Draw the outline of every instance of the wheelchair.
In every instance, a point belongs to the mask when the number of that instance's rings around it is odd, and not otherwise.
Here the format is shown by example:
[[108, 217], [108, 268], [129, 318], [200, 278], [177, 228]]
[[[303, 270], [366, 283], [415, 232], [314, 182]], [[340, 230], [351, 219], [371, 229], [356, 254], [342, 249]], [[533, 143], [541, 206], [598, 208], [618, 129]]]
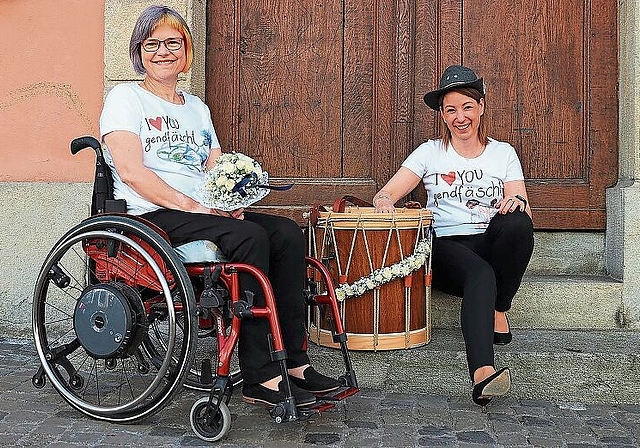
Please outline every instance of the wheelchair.
[[[163, 231], [142, 218], [126, 214], [126, 203], [112, 198], [113, 181], [99, 142], [94, 137], [80, 137], [71, 142], [72, 155], [90, 146], [96, 153], [96, 167], [90, 217], [71, 229], [57, 241], [45, 259], [36, 281], [32, 311], [32, 329], [40, 365], [31, 382], [36, 388], [43, 388], [48, 380], [65, 401], [80, 412], [95, 419], [119, 423], [133, 423], [149, 417], [163, 408], [184, 387], [209, 393], [194, 403], [190, 413], [190, 424], [197, 436], [206, 441], [218, 441], [226, 435], [232, 425], [229, 404], [233, 390], [242, 380], [241, 372], [232, 366], [232, 359], [244, 318], [266, 318], [270, 326], [269, 344], [272, 359], [280, 364], [286, 398], [269, 411], [276, 423], [301, 419], [333, 407], [333, 403], [359, 391], [347, 348], [347, 338], [340, 319], [332, 280], [328, 269], [316, 259], [306, 256], [307, 280], [304, 295], [307, 304], [324, 310], [334, 325], [333, 338], [340, 348], [346, 372], [339, 377], [342, 387], [330, 395], [321, 396], [312, 408], [298, 408], [292, 395], [286, 364], [286, 351], [283, 345], [273, 292], [268, 277], [259, 269], [248, 264], [228, 262], [211, 242], [196, 241], [174, 248]], [[239, 273], [251, 274], [261, 285], [266, 304], [263, 308], [253, 305], [253, 292], [242, 290]]]

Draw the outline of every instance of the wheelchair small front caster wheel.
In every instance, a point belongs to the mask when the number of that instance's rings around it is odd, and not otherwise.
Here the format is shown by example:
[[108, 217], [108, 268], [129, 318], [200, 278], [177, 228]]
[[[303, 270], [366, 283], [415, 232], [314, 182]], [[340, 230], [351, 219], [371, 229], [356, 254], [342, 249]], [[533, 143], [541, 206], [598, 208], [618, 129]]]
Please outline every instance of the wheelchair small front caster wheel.
[[286, 414], [286, 412], [285, 407], [281, 404], [279, 404], [270, 410], [270, 414], [274, 421], [279, 424], [283, 422]]
[[[218, 410], [215, 415], [213, 415], [210, 423], [207, 422], [207, 406], [209, 401], [209, 397], [203, 397], [194, 403], [191, 409], [190, 416], [190, 420], [191, 426], [196, 435], [201, 439], [208, 442], [214, 442], [223, 438], [229, 431], [231, 424], [231, 415], [228, 407], [225, 402], [220, 402]], [[214, 406], [218, 401], [215, 397], [213, 402]]]
[[46, 384], [46, 376], [43, 374], [38, 374], [36, 373], [32, 378], [32, 385], [38, 389], [42, 389]]

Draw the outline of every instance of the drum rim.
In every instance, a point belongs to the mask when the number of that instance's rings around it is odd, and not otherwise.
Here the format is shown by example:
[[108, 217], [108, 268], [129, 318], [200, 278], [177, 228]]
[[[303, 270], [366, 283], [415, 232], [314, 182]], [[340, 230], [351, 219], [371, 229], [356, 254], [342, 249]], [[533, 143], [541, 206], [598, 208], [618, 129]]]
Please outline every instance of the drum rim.
[[344, 212], [340, 212], [334, 211], [332, 207], [328, 207], [326, 211], [319, 210], [319, 215], [346, 215], [350, 214], [373, 215], [388, 218], [399, 215], [410, 216], [432, 216], [433, 212], [429, 209], [425, 208], [416, 209], [403, 207], [395, 208], [395, 213], [388, 213], [376, 212], [374, 207], [347, 206]]
[[427, 209], [414, 209], [398, 208], [396, 213], [377, 213], [373, 207], [348, 207], [345, 213], [329, 211], [321, 211], [315, 227], [324, 228], [330, 225], [339, 228], [354, 228], [363, 227], [372, 230], [386, 230], [393, 227], [400, 228], [408, 228], [412, 229], [431, 226], [433, 219], [433, 213]]

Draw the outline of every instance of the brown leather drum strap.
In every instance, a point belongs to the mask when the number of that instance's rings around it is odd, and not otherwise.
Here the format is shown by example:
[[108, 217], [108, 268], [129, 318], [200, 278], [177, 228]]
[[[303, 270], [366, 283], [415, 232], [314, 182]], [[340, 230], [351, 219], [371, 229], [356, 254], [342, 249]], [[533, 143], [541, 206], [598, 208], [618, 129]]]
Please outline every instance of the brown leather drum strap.
[[325, 207], [321, 205], [316, 205], [312, 206], [309, 214], [309, 218], [311, 226], [315, 227], [317, 225], [320, 215], [320, 211], [327, 211]]
[[422, 208], [422, 206], [420, 202], [414, 201], [407, 201], [406, 203], [405, 201], [404, 207], [408, 209], [418, 209]]
[[346, 195], [341, 198], [336, 199], [332, 208], [333, 212], [344, 213], [345, 211], [346, 203], [349, 202], [354, 205], [361, 207], [373, 207], [373, 204], [351, 195]]

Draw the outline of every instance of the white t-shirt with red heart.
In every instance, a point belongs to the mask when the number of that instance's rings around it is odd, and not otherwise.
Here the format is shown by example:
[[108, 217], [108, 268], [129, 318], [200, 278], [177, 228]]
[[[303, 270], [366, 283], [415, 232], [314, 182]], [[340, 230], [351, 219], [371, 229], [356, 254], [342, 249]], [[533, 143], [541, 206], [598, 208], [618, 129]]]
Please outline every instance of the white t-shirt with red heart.
[[445, 149], [440, 139], [426, 142], [417, 147], [401, 165], [410, 170], [422, 179], [428, 196], [427, 207], [434, 213], [434, 227], [437, 236], [482, 234], [497, 211], [495, 205], [504, 196], [504, 183], [524, 179], [522, 168], [515, 150], [510, 144], [491, 139], [482, 154], [475, 158], [469, 159], [459, 155], [451, 145]]
[[[100, 119], [100, 132], [102, 137], [113, 131], [131, 131], [140, 137], [143, 153], [143, 164], [154, 172], [173, 188], [196, 199], [195, 189], [204, 179], [205, 163], [211, 149], [220, 147], [208, 106], [196, 96], [181, 92], [185, 103], [180, 105], [169, 102], [144, 89], [137, 83], [124, 83], [114, 86], [107, 96]], [[156, 210], [161, 207], [146, 200], [122, 181], [115, 170], [108, 149], [105, 144], [104, 151], [106, 162], [110, 166], [114, 181], [114, 198], [119, 199], [126, 199], [129, 213], [138, 215]]]

